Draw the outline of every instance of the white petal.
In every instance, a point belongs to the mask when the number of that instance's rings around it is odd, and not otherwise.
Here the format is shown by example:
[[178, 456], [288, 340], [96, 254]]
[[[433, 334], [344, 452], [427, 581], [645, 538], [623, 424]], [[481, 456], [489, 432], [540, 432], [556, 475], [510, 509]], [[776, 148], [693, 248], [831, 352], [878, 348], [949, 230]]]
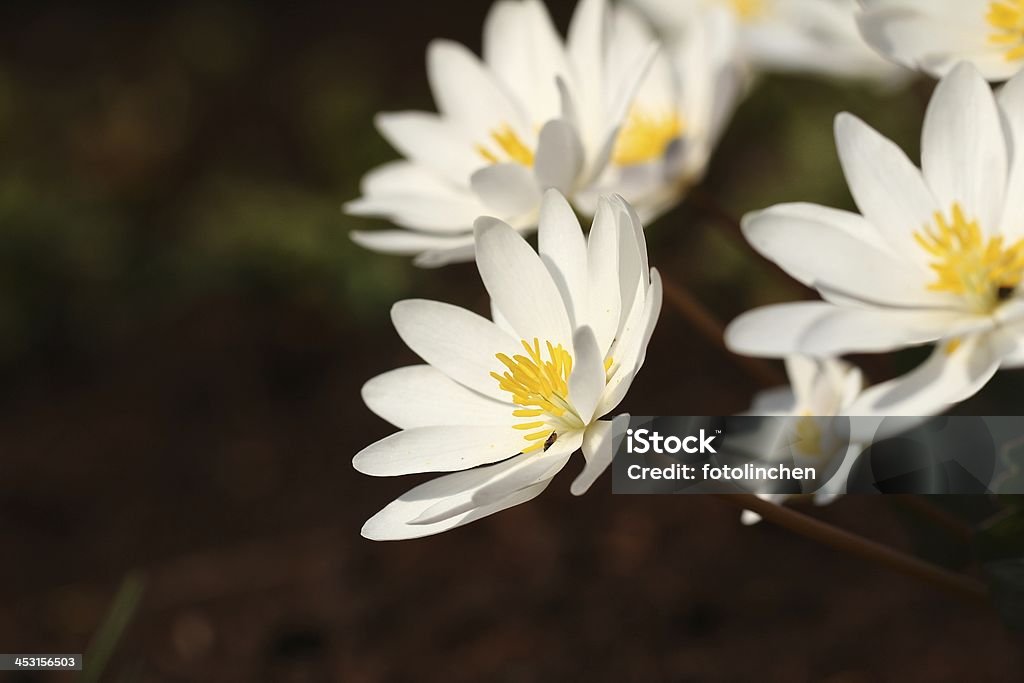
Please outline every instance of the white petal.
[[934, 341], [944, 336], [964, 333], [968, 331], [990, 327], [992, 323], [988, 318], [975, 318], [948, 311], [914, 311], [836, 308], [833, 312], [821, 318], [806, 330], [799, 341], [801, 351], [817, 356], [832, 356], [860, 352], [883, 352]]
[[496, 358], [497, 353], [515, 354], [521, 347], [518, 341], [498, 328], [494, 323], [474, 313], [453, 305], [425, 300], [409, 300], [396, 303], [392, 309], [392, 320], [400, 336], [407, 345], [425, 361], [464, 386], [501, 401], [507, 399], [507, 393], [498, 389], [498, 382], [489, 375], [493, 371], [502, 371], [503, 366]]
[[[619, 324], [615, 334], [617, 338], [622, 336], [622, 330], [626, 323], [626, 319], [634, 304], [634, 299], [638, 291], [645, 292], [649, 281], [649, 270], [646, 266], [646, 246], [643, 242], [643, 229], [638, 222], [634, 224], [635, 214], [620, 196], [613, 196], [610, 202], [615, 209], [619, 238], [619, 267], [618, 280], [621, 292], [621, 302], [619, 308]], [[638, 290], [637, 283], [643, 285]]]
[[1005, 350], [995, 343], [992, 335], [983, 334], [970, 336], [952, 348], [948, 342], [940, 343], [927, 360], [909, 373], [866, 389], [848, 410], [851, 415], [927, 416], [937, 414], [970, 397], [983, 387], [998, 369]]
[[1007, 83], [1000, 92], [998, 99], [1004, 122], [1008, 139], [1010, 162], [1011, 166], [1006, 195], [1006, 204], [1002, 218], [1002, 233], [1011, 241], [1024, 237], [1024, 191], [1020, 191], [1024, 184], [1024, 68], [1020, 73]]
[[752, 356], [782, 357], [795, 353], [823, 356], [839, 355], [850, 352], [884, 351], [933, 341], [946, 335], [989, 324], [954, 312], [863, 309], [844, 308], [821, 302], [799, 302], [766, 306], [742, 314], [728, 326], [725, 333], [726, 346], [734, 352]]
[[[514, 217], [534, 211], [539, 203], [541, 195], [533, 176], [525, 166], [513, 162], [490, 165], [475, 172], [471, 178], [471, 188], [478, 195], [489, 211], [505, 217]], [[472, 218], [477, 218], [482, 212]]]
[[572, 354], [571, 329], [566, 308], [558, 289], [538, 255], [521, 236], [505, 223], [489, 218], [480, 218], [476, 223], [477, 265], [486, 288], [497, 307], [523, 339], [530, 341], [536, 338], [556, 345], [560, 344]]
[[408, 112], [380, 113], [374, 119], [378, 131], [401, 154], [421, 166], [434, 169], [454, 183], [465, 186], [471, 173], [486, 162], [476, 151], [466, 131], [461, 131], [435, 114], [425, 112], [407, 111]]
[[556, 119], [547, 122], [540, 131], [534, 166], [537, 182], [542, 189], [553, 188], [566, 194], [571, 193], [575, 188], [577, 178], [583, 165], [584, 155], [582, 144], [575, 129], [568, 122]]
[[881, 235], [898, 251], [917, 261], [923, 269], [927, 268], [927, 253], [914, 241], [913, 233], [932, 223], [934, 211], [941, 209], [925, 184], [920, 172], [898, 147], [854, 116], [841, 113], [836, 119], [836, 143], [842, 166], [851, 192], [862, 214], [879, 229]]
[[444, 425], [411, 428], [397, 432], [364, 448], [353, 458], [353, 466], [357, 471], [374, 476], [393, 476], [425, 472], [446, 472], [462, 470], [506, 459], [521, 452], [524, 444], [523, 433], [511, 426], [481, 425]]
[[1001, 219], [1007, 170], [1007, 151], [999, 114], [991, 89], [974, 67], [964, 62], [941, 81], [932, 96], [924, 122], [922, 141], [922, 166], [925, 179], [944, 213], [948, 214], [954, 202], [959, 203], [969, 217], [979, 220], [982, 230], [991, 234], [997, 230]]
[[605, 52], [608, 44], [608, 6], [605, 0], [579, 0], [570, 23], [566, 40], [568, 56], [574, 75], [574, 85], [579, 98], [580, 108], [585, 120], [584, 129], [589, 140], [598, 133], [603, 108]]
[[[928, 280], [925, 273], [887, 249], [873, 245], [874, 230], [866, 220], [852, 213], [843, 217], [846, 225], [841, 226], [830, 221], [834, 214], [823, 212], [819, 218], [809, 218], [805, 208], [799, 214], [782, 205], [744, 216], [743, 233], [754, 248], [804, 284], [818, 288], [825, 295], [832, 291], [884, 305], [901, 306], [936, 306], [944, 303], [944, 299], [927, 289]], [[858, 234], [849, 232], [848, 223], [860, 223]]]
[[574, 338], [575, 353], [572, 370], [568, 382], [570, 399], [577, 413], [584, 424], [589, 424], [594, 416], [594, 412], [605, 386], [604, 352], [598, 347], [597, 341], [591, 328], [585, 326], [576, 331]]
[[455, 233], [468, 233], [474, 221], [485, 208], [473, 195], [450, 192], [425, 194], [410, 192], [405, 194], [368, 195], [346, 203], [344, 210], [351, 216], [371, 216], [387, 218], [398, 225], [416, 230], [428, 231], [442, 237], [448, 237]]
[[362, 389], [362, 398], [371, 411], [401, 429], [423, 426], [455, 424], [508, 425], [512, 419], [512, 404], [487, 397], [468, 389], [429, 365], [415, 365], [396, 369], [377, 376], [367, 382]]
[[484, 23], [483, 48], [484, 61], [515, 97], [520, 100], [527, 100], [529, 92], [533, 88], [528, 21], [521, 2], [517, 0], [499, 0], [491, 6]]
[[584, 435], [581, 431], [560, 435], [548, 450], [527, 455], [516, 459], [516, 465], [506, 470], [499, 476], [492, 479], [473, 493], [472, 500], [474, 505], [488, 505], [505, 498], [517, 491], [554, 477], [564, 466], [575, 451], [579, 449]]
[[532, 487], [517, 492], [500, 502], [453, 516], [432, 524], [413, 524], [409, 523], [428, 509], [440, 503], [449, 497], [465, 495], [465, 491], [477, 486], [493, 474], [486, 470], [490, 468], [481, 468], [437, 478], [414, 488], [391, 503], [367, 521], [361, 531], [363, 536], [372, 540], [404, 540], [432, 535], [452, 529], [530, 500], [540, 494], [551, 481], [546, 480]]
[[566, 199], [556, 190], [547, 190], [543, 198], [538, 227], [538, 253], [562, 294], [573, 327], [577, 326], [587, 300], [587, 245], [581, 227], [575, 214]]
[[433, 40], [428, 47], [427, 56], [428, 78], [439, 111], [452, 120], [455, 125], [465, 127], [467, 134], [476, 138], [483, 139], [501, 125], [508, 125], [519, 132], [527, 128], [523, 113], [475, 55], [461, 44], [446, 40]]
[[820, 359], [798, 354], [788, 356], [784, 359], [787, 375], [791, 385], [793, 393], [799, 406], [807, 406], [812, 403], [815, 385], [821, 372]]
[[619, 250], [620, 238], [617, 211], [606, 198], [601, 198], [588, 239], [588, 308], [585, 322], [592, 327], [599, 347], [604, 353], [609, 349], [619, 327], [622, 299], [619, 277]]
[[473, 259], [473, 242], [471, 233], [457, 237], [440, 236], [405, 230], [375, 230], [373, 231], [351, 231], [350, 236], [353, 241], [363, 247], [378, 252], [403, 255], [414, 255], [429, 251], [436, 254], [450, 257], [450, 261], [467, 261]]
[[597, 478], [605, 471], [612, 461], [614, 454], [612, 435], [616, 427], [622, 429], [628, 421], [628, 415], [619, 415], [612, 421], [603, 420], [595, 422], [589, 426], [584, 435], [582, 445], [585, 462], [584, 468], [572, 483], [570, 490], [573, 495], [577, 496], [585, 494]]
[[613, 366], [604, 393], [599, 402], [595, 415], [602, 416], [611, 412], [625, 396], [644, 361], [647, 347], [658, 319], [662, 303], [662, 285], [659, 273], [656, 269], [651, 269], [651, 285], [645, 298], [634, 303], [633, 309], [640, 311], [635, 322], [628, 323], [629, 327], [625, 328], [619, 343], [613, 348]]

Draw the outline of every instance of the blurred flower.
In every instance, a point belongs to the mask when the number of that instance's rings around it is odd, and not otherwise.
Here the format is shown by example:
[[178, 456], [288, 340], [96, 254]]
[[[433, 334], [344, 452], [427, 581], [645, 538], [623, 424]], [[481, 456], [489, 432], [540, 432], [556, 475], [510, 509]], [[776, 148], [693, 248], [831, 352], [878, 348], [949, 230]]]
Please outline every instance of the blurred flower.
[[492, 301], [493, 322], [456, 306], [425, 300], [400, 301], [391, 315], [401, 338], [429, 364], [401, 368], [376, 377], [364, 386], [363, 397], [370, 409], [402, 430], [357, 453], [352, 464], [362, 473], [378, 476], [465, 470], [421, 484], [390, 504], [364, 524], [362, 535], [375, 540], [395, 540], [439, 533], [536, 497], [580, 447], [587, 463], [572, 485], [573, 494], [583, 494], [611, 461], [611, 422], [597, 419], [616, 409], [645, 359], [646, 348], [661, 306], [661, 284], [656, 270], [649, 268], [642, 226], [629, 205], [617, 197], [601, 201], [587, 239], [565, 198], [549, 189], [540, 211], [538, 253], [510, 226], [492, 217], [477, 220], [475, 234], [477, 266]]
[[962, 60], [972, 62], [989, 81], [1007, 80], [1024, 67], [1024, 0], [859, 0], [864, 9], [857, 17], [864, 39], [886, 56], [899, 63], [940, 77], [946, 75]]
[[903, 81], [908, 72], [880, 57], [867, 45], [858, 33], [855, 18], [856, 0], [631, 0], [646, 12], [669, 36], [682, 34], [692, 20], [692, 15], [713, 8], [724, 8], [738, 28], [740, 48], [750, 66], [757, 71], [810, 73], [834, 77], [870, 79], [887, 83]]
[[[836, 432], [833, 417], [847, 414], [863, 387], [863, 377], [859, 369], [839, 359], [829, 358], [818, 359], [800, 355], [792, 355], [785, 359], [790, 386], [767, 390], [755, 396], [749, 414], [763, 416], [794, 416], [794, 421], [787, 426], [788, 452], [794, 455], [794, 466], [815, 468], [818, 472], [831, 476], [814, 494], [815, 502], [822, 504], [830, 502], [845, 489], [845, 483], [853, 460], [860, 451], [861, 444], [849, 444], [849, 439]], [[789, 493], [758, 494], [763, 499], [780, 504], [793, 495]], [[761, 520], [760, 515], [747, 509], [742, 515], [743, 524], [752, 524]]]
[[406, 230], [355, 231], [353, 240], [376, 251], [414, 255], [419, 265], [436, 265], [473, 258], [473, 221], [480, 215], [498, 215], [519, 231], [534, 228], [543, 191], [554, 187], [571, 199], [592, 185], [612, 155], [618, 128], [626, 118], [633, 95], [654, 53], [652, 44], [614, 64], [610, 64], [608, 12], [605, 0], [580, 0], [563, 43], [542, 3], [535, 0], [501, 0], [491, 8], [484, 30], [482, 61], [461, 45], [444, 39], [431, 42], [427, 54], [428, 77], [440, 113], [410, 112], [380, 114], [375, 122], [380, 132], [407, 159], [379, 166], [362, 180], [362, 197], [345, 205], [348, 214], [386, 217]]
[[763, 356], [783, 356], [796, 352], [820, 356], [882, 351], [935, 342], [939, 348], [926, 363], [899, 379], [876, 388], [864, 407], [874, 412], [901, 415], [922, 415], [933, 403], [954, 403], [973, 395], [1000, 368], [1024, 365], [1024, 300], [1019, 289], [1024, 272], [1024, 158], [1024, 75], [1011, 80], [997, 98], [975, 68], [964, 63], [938, 84], [929, 106], [922, 134], [922, 171], [894, 145], [851, 114], [836, 117], [837, 148], [849, 186], [862, 215], [808, 204], [782, 204], [745, 217], [744, 232], [751, 245], [800, 281], [818, 289], [825, 301], [771, 305], [742, 315], [727, 328], [726, 342], [733, 351]]
[[[748, 415], [781, 417], [792, 416], [793, 420], [782, 428], [783, 450], [796, 467], [811, 467], [827, 480], [813, 491], [813, 502], [818, 505], [828, 504], [845, 493], [850, 472], [857, 458], [870, 443], [914, 427], [924, 418], [943, 412], [949, 408], [940, 394], [928, 394], [919, 406], [917, 415], [889, 418], [884, 414], [875, 412], [876, 398], [903, 384], [903, 379], [899, 378], [865, 389], [860, 369], [840, 359], [790, 355], [785, 360], [790, 386], [766, 390], [756, 395]], [[795, 495], [791, 493], [758, 494], [760, 498], [780, 504]], [[757, 513], [747, 510], [742, 515], [743, 524], [753, 524], [761, 519]], [[933, 356], [941, 361], [942, 354], [940, 350]]]
[[[737, 60], [735, 26], [725, 12], [694, 13], [685, 34], [657, 54], [632, 103], [627, 119], [619, 134], [609, 163], [592, 194], [615, 192], [625, 197], [636, 209], [644, 223], [653, 220], [680, 200], [689, 188], [702, 178], [712, 152], [746, 87], [746, 77]], [[648, 24], [636, 11], [627, 6], [619, 6], [614, 13], [609, 64], [613, 67], [631, 62], [631, 55], [639, 54], [656, 39]]]

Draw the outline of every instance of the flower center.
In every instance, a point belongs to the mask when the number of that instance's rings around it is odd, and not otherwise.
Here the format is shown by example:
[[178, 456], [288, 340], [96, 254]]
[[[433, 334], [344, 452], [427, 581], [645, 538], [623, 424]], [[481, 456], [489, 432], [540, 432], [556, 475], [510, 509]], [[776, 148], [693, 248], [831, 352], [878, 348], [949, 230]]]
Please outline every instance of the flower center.
[[990, 2], [986, 18], [988, 22], [996, 31], [989, 35], [989, 42], [996, 45], [1004, 46], [1006, 50], [1006, 60], [1011, 61], [1024, 59], [1024, 0], [1002, 0]]
[[[498, 381], [500, 389], [511, 393], [513, 403], [519, 406], [513, 412], [513, 416], [524, 420], [513, 428], [529, 432], [524, 435], [527, 445], [521, 452], [528, 453], [550, 447], [561, 433], [582, 429], [587, 426], [577, 413], [570, 400], [568, 382], [573, 366], [572, 356], [561, 345], [555, 346], [550, 342], [544, 342], [544, 348], [536, 337], [532, 344], [525, 340], [520, 341], [527, 355], [518, 354], [511, 357], [499, 352], [496, 357], [508, 370], [503, 373], [490, 372], [491, 376]], [[605, 362], [606, 373], [611, 367], [613, 361], [609, 357]]]
[[823, 436], [821, 428], [814, 416], [805, 410], [794, 426], [794, 448], [803, 455], [815, 457], [823, 454]]
[[935, 259], [929, 264], [938, 279], [927, 287], [930, 291], [947, 292], [964, 296], [976, 311], [987, 313], [1012, 296], [1024, 276], [1024, 239], [1004, 247], [1002, 236], [985, 238], [976, 220], [967, 220], [959, 204], [954, 202], [950, 221], [940, 212], [935, 212], [935, 226], [926, 225], [923, 230], [914, 233], [914, 239]]
[[765, 12], [765, 0], [725, 0], [732, 10], [741, 20], [746, 21], [753, 20]]
[[515, 131], [507, 124], [503, 124], [490, 132], [491, 141], [496, 149], [480, 144], [475, 145], [475, 151], [491, 164], [499, 163], [505, 159], [529, 167], [534, 164], [534, 153], [521, 139]]
[[650, 113], [634, 107], [630, 110], [626, 123], [620, 131], [612, 155], [612, 160], [616, 165], [625, 166], [641, 164], [660, 158], [665, 152], [671, 142], [680, 136], [684, 128], [682, 118], [675, 112]]

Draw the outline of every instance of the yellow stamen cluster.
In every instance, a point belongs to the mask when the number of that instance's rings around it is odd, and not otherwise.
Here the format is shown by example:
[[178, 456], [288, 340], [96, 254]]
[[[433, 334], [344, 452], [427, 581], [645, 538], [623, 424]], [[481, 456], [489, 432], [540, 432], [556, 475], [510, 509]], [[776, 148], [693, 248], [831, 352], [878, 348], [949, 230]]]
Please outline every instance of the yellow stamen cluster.
[[822, 431], [818, 422], [809, 412], [805, 411], [802, 416], [798, 419], [794, 428], [795, 439], [793, 444], [794, 448], [802, 454], [808, 456], [820, 456], [822, 453]]
[[967, 220], [958, 202], [953, 204], [950, 221], [938, 211], [935, 215], [935, 226], [925, 226], [923, 230], [913, 234], [917, 243], [935, 259], [930, 264], [938, 279], [927, 287], [930, 291], [945, 292], [965, 296], [978, 312], [989, 312], [1012, 294], [1014, 289], [1019, 286], [1024, 275], [1024, 239], [1004, 247], [1002, 236], [985, 238], [976, 220]]
[[617, 138], [612, 156], [613, 163], [620, 166], [625, 166], [641, 164], [660, 158], [672, 142], [682, 134], [684, 127], [681, 117], [675, 112], [650, 114], [633, 107]]
[[500, 353], [495, 356], [507, 369], [502, 375], [492, 371], [491, 376], [498, 381], [500, 389], [511, 393], [513, 402], [521, 407], [513, 411], [513, 417], [529, 419], [514, 428], [529, 432], [523, 436], [529, 444], [522, 452], [529, 453], [544, 447], [546, 440], [560, 428], [583, 428], [583, 424], [570, 403], [568, 381], [573, 365], [572, 357], [561, 345], [555, 346], [546, 341], [547, 360], [543, 356], [540, 341], [535, 338], [532, 345], [524, 339], [522, 343], [527, 355], [518, 354], [512, 357]]
[[732, 9], [741, 20], [748, 21], [756, 18], [764, 12], [765, 8], [764, 6], [765, 0], [727, 0], [727, 2]]
[[[509, 124], [504, 124], [491, 132], [491, 139], [507, 160], [529, 167], [534, 164], [534, 153], [521, 139]], [[474, 149], [486, 160], [493, 165], [504, 160], [490, 148], [481, 144], [477, 144]]]
[[1005, 58], [1009, 61], [1024, 60], [1024, 0], [1000, 0], [990, 2], [986, 18], [988, 22], [997, 31], [989, 35], [989, 42], [1006, 48]]

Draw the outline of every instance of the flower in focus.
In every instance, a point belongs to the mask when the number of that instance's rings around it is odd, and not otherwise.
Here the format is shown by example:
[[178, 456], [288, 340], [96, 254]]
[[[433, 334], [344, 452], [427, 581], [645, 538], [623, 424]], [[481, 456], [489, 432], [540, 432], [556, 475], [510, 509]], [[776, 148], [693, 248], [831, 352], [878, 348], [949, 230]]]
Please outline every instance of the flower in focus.
[[756, 71], [809, 73], [835, 77], [867, 79], [887, 83], [895, 83], [905, 79], [908, 72], [877, 55], [859, 34], [854, 16], [857, 0], [632, 0], [670, 35], [679, 34], [694, 13], [723, 8], [737, 26], [741, 51], [747, 63]]
[[1005, 81], [1024, 68], [1024, 0], [860, 0], [863, 10], [857, 17], [863, 37], [879, 51], [894, 61], [914, 69], [919, 69], [940, 77], [946, 75], [961, 61], [970, 61], [990, 81]]
[[[619, 193], [633, 205], [644, 222], [653, 220], [680, 200], [689, 188], [702, 178], [713, 150], [746, 87], [746, 77], [737, 60], [735, 26], [724, 12], [693, 13], [689, 26], [682, 37], [658, 52], [631, 104], [627, 118], [621, 128], [608, 165], [590, 194]], [[633, 8], [621, 5], [613, 15], [609, 64], [614, 67], [632, 62], [655, 38], [648, 24]]]
[[645, 359], [646, 348], [661, 308], [661, 284], [656, 270], [649, 268], [643, 230], [632, 208], [619, 197], [602, 199], [587, 239], [565, 198], [549, 189], [540, 210], [537, 252], [510, 226], [494, 218], [479, 218], [475, 228], [476, 263], [492, 302], [492, 321], [449, 304], [423, 300], [401, 301], [393, 307], [392, 318], [402, 340], [427, 363], [398, 369], [373, 378], [364, 387], [362, 396], [370, 409], [402, 430], [363, 449], [353, 460], [354, 468], [368, 475], [389, 476], [426, 472], [455, 472], [415, 487], [365, 522], [362, 535], [375, 540], [395, 540], [437, 534], [536, 497], [581, 447], [587, 464], [571, 486], [573, 494], [583, 494], [611, 461], [611, 421], [601, 420], [618, 406]]
[[428, 77], [439, 113], [405, 112], [379, 114], [375, 122], [379, 131], [405, 158], [371, 170], [361, 182], [362, 196], [346, 205], [348, 214], [388, 218], [402, 229], [353, 232], [354, 241], [376, 251], [415, 255], [418, 265], [438, 265], [473, 258], [473, 222], [480, 215], [494, 215], [521, 231], [535, 227], [543, 191], [554, 187], [571, 200], [591, 186], [605, 168], [635, 91], [655, 51], [652, 43], [610, 65], [609, 13], [605, 0], [580, 0], [564, 42], [557, 33], [543, 4], [536, 0], [500, 0], [492, 8], [485, 22], [482, 60], [460, 44], [444, 40], [432, 41], [427, 52]]
[[829, 356], [853, 352], [880, 352], [929, 343], [938, 345], [931, 358], [909, 374], [866, 391], [862, 407], [874, 414], [925, 415], [933, 404], [953, 404], [975, 394], [999, 368], [1024, 365], [1024, 299], [1020, 287], [1024, 272], [1024, 133], [1024, 75], [1009, 82], [996, 98], [975, 67], [963, 63], [940, 82], [931, 99], [922, 132], [922, 169], [917, 169], [901, 150], [851, 114], [840, 114], [836, 121], [837, 148], [848, 184], [861, 215], [809, 204], [783, 204], [746, 216], [743, 231], [754, 248], [802, 282], [817, 289], [825, 301], [771, 305], [746, 313], [730, 324], [725, 336], [728, 347], [740, 353], [779, 358], [794, 353]]

